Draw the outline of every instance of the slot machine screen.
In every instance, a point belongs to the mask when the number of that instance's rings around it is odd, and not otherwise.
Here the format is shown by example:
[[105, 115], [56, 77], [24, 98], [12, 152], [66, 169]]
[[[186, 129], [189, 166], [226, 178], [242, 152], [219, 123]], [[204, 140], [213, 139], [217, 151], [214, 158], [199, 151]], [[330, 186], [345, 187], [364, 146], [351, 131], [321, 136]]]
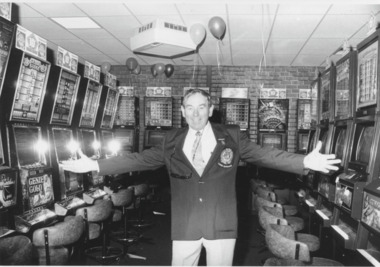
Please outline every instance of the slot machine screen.
[[145, 126], [155, 126], [172, 127], [172, 98], [166, 97], [145, 97]]
[[8, 168], [0, 170], [0, 211], [8, 207], [13, 206], [17, 204], [17, 187], [18, 173], [15, 169], [11, 169]]
[[114, 135], [112, 131], [102, 130], [101, 132], [101, 136], [102, 140], [101, 141], [103, 152], [104, 154], [113, 153], [110, 150], [109, 146], [114, 139]]
[[371, 146], [374, 135], [375, 130], [374, 126], [367, 126], [362, 129], [358, 142], [356, 152], [355, 161], [362, 163], [369, 164]]
[[120, 152], [122, 155], [127, 154], [129, 154], [134, 152], [134, 143], [135, 133], [134, 129], [115, 129], [114, 132], [115, 139], [120, 143], [121, 147]]
[[71, 130], [67, 129], [53, 128], [52, 130], [54, 146], [57, 157], [58, 162], [59, 162], [70, 159], [72, 157], [71, 153], [67, 147], [67, 146], [73, 139], [73, 134]]
[[298, 151], [306, 151], [308, 146], [308, 140], [309, 134], [307, 133], [298, 133]]
[[74, 74], [62, 69], [60, 77], [57, 91], [54, 104], [53, 111], [50, 123], [53, 123], [66, 125], [70, 125], [72, 119], [78, 88], [80, 76]]
[[308, 144], [307, 153], [311, 152], [314, 148], [314, 143], [316, 135], [316, 131], [314, 130], [312, 131], [310, 131], [309, 136], [309, 140]]
[[112, 129], [116, 111], [118, 99], [119, 94], [117, 90], [110, 88], [109, 89], [107, 95], [105, 106], [102, 119], [101, 126], [99, 127], [107, 129]]
[[335, 198], [335, 203], [344, 208], [347, 210], [351, 211], [352, 207], [352, 203], [353, 189], [352, 187], [349, 187], [340, 183], [338, 183], [336, 187]]
[[80, 127], [84, 126], [87, 127], [94, 127], [97, 113], [101, 94], [102, 86], [99, 84], [91, 80], [89, 80], [87, 89], [83, 104], [82, 112], [80, 120]]
[[[336, 158], [343, 159], [344, 145], [346, 137], [347, 129], [345, 128], [341, 128], [339, 132], [338, 136], [336, 140], [335, 146], [334, 153], [336, 156]], [[342, 162], [341, 164], [343, 164]]]
[[21, 126], [13, 125], [13, 132], [15, 140], [16, 150], [19, 165], [22, 166], [33, 164], [41, 161], [40, 154], [38, 151], [36, 146], [41, 139], [41, 130], [39, 127], [25, 126]]
[[321, 78], [321, 120], [328, 119], [329, 119], [330, 113], [330, 71], [327, 71]]
[[166, 134], [166, 132], [165, 131], [153, 130], [146, 130], [145, 133], [145, 146], [151, 147], [154, 146], [161, 144]]
[[321, 153], [324, 154], [327, 152], [326, 149], [328, 134], [328, 133], [327, 129], [323, 129], [323, 131], [321, 128], [321, 133], [320, 137], [321, 135], [320, 141], [322, 142]]
[[34, 122], [39, 122], [47, 80], [50, 69], [50, 63], [42, 61], [38, 59], [25, 54], [22, 60], [22, 66], [19, 74], [11, 113], [10, 120], [18, 120]]
[[286, 149], [285, 148], [285, 135], [283, 134], [262, 133], [261, 133], [260, 143], [262, 147], [268, 146], [282, 150]]
[[94, 143], [96, 140], [96, 134], [94, 130], [80, 129], [79, 133], [81, 138], [81, 147], [82, 151], [86, 156], [91, 157], [97, 154], [95, 149], [94, 147]]
[[357, 95], [356, 99], [357, 103], [357, 109], [359, 109], [376, 103], [377, 97], [377, 90], [378, 68], [377, 70], [378, 62], [378, 41], [375, 41], [364, 49], [358, 52], [357, 76]]
[[377, 232], [380, 233], [380, 199], [378, 196], [370, 194], [366, 192], [364, 192], [363, 201], [363, 206], [362, 210], [361, 221], [370, 227]]

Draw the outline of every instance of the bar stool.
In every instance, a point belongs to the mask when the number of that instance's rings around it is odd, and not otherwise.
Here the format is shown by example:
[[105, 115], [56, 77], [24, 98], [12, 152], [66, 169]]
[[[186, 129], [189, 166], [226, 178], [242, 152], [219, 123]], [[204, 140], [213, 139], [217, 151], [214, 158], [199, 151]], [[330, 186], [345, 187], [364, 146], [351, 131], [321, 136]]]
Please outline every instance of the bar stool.
[[[107, 242], [108, 228], [110, 221], [112, 218], [112, 201], [108, 199], [99, 199], [101, 200], [96, 200], [93, 206], [85, 207], [76, 210], [76, 215], [79, 215], [83, 217], [86, 225], [85, 230], [84, 255], [88, 257], [97, 261], [102, 264], [108, 264], [116, 262], [119, 262], [123, 254], [123, 250], [117, 247], [107, 246]], [[101, 236], [102, 240], [102, 246], [89, 247], [89, 241], [96, 239]]]
[[262, 210], [262, 212], [271, 214], [272, 215], [278, 218], [284, 219], [286, 220], [288, 225], [292, 226], [293, 230], [296, 232], [300, 231], [304, 229], [304, 221], [302, 218], [294, 216], [284, 216], [283, 209], [278, 207], [270, 207], [264, 206]]
[[[135, 199], [134, 206], [137, 210], [137, 219], [135, 220], [131, 220], [133, 226], [139, 229], [142, 229], [153, 225], [153, 223], [144, 219], [144, 215], [147, 203], [147, 197], [149, 193], [149, 185], [145, 183], [134, 185], [127, 187], [129, 188], [133, 188], [134, 192]], [[138, 203], [138, 208], [137, 206]]]
[[113, 220], [112, 218], [113, 223], [122, 221], [123, 225], [121, 231], [114, 231], [110, 232], [110, 238], [123, 245], [123, 254], [127, 255], [131, 258], [134, 258], [146, 260], [147, 258], [136, 255], [127, 253], [128, 247], [138, 240], [141, 236], [137, 233], [132, 234], [128, 226], [128, 211], [129, 207], [133, 204], [134, 198], [134, 188], [127, 188], [125, 189], [121, 189], [115, 192], [110, 195], [114, 207]]
[[73, 216], [66, 220], [67, 221], [60, 222], [52, 226], [48, 227], [41, 228], [34, 231], [33, 236], [33, 244], [37, 249], [38, 257], [38, 261], [40, 265], [62, 265], [67, 264], [73, 253], [73, 246], [81, 237], [84, 231], [84, 225], [82, 217], [78, 216]]
[[28, 237], [21, 235], [6, 237], [0, 238], [0, 265], [23, 265], [34, 264], [33, 253], [33, 246], [31, 241]]

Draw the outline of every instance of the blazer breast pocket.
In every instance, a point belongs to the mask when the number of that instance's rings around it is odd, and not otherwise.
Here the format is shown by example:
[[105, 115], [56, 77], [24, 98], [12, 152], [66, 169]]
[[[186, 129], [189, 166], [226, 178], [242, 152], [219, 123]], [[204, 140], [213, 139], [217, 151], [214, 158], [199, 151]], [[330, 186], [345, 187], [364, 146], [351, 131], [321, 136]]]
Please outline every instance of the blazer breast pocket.
[[185, 180], [193, 178], [192, 177], [192, 170], [182, 161], [173, 157], [170, 161], [169, 168], [169, 173], [170, 177], [177, 179], [181, 179]]

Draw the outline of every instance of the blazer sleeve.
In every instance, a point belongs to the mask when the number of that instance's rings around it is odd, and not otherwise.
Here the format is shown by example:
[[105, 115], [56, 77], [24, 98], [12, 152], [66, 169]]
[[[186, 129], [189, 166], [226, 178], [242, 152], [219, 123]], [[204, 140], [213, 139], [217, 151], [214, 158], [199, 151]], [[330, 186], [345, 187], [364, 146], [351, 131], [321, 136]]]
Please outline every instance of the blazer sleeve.
[[126, 155], [122, 157], [116, 157], [105, 159], [98, 160], [99, 170], [99, 175], [105, 175], [118, 174], [135, 171], [153, 170], [159, 168], [165, 164], [164, 157], [164, 153], [163, 144], [145, 150], [140, 153], [133, 153]]
[[249, 140], [246, 134], [239, 131], [238, 135], [240, 156], [242, 160], [259, 166], [270, 168], [292, 173], [299, 174], [304, 174], [304, 165], [303, 163], [305, 156], [300, 154], [292, 153], [285, 151], [266, 146], [267, 147], [262, 147]]

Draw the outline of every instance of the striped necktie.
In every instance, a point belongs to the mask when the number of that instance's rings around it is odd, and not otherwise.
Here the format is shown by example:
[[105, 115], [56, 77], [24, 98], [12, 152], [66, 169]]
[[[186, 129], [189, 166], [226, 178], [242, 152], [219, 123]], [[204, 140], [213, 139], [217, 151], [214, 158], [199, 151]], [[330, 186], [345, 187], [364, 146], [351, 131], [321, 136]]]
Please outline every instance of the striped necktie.
[[205, 166], [206, 165], [202, 156], [202, 148], [201, 141], [202, 133], [198, 131], [196, 134], [196, 138], [193, 145], [192, 150], [192, 160], [194, 168], [195, 168], [200, 176], [201, 176], [204, 170]]

